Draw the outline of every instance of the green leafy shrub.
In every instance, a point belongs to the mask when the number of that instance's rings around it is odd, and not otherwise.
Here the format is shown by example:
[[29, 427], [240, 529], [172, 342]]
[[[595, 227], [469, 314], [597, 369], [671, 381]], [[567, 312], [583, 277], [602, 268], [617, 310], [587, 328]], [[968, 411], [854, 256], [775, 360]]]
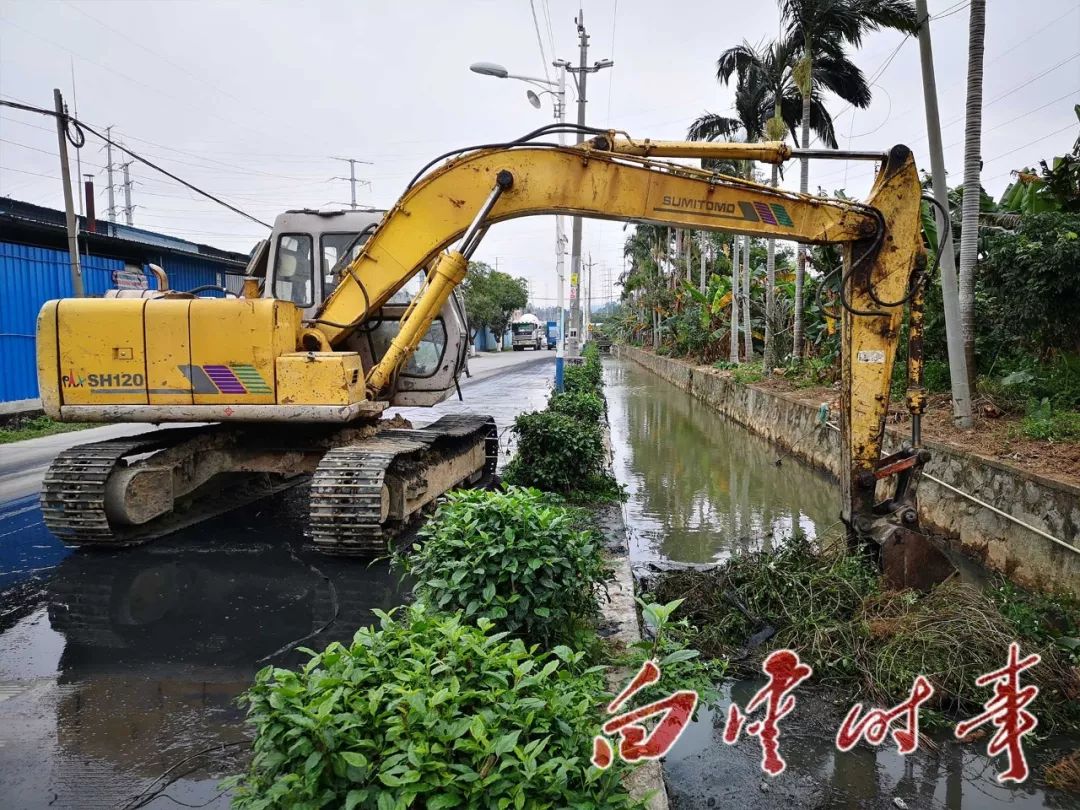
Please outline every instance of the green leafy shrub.
[[947, 362], [939, 360], [926, 360], [924, 367], [924, 385], [929, 392], [938, 393], [950, 392], [951, 388], [951, 383], [950, 370]]
[[556, 643], [574, 641], [596, 613], [598, 592], [611, 573], [604, 565], [598, 536], [577, 527], [575, 511], [552, 504], [551, 498], [535, 489], [509, 487], [501, 491], [461, 490], [449, 492], [420, 534], [420, 541], [407, 556], [398, 556], [395, 561], [415, 579], [415, 595], [434, 609], [453, 612], [463, 611], [466, 618], [483, 616], [495, 620], [497, 628], [547, 648]]
[[584, 422], [596, 424], [602, 420], [604, 413], [604, 401], [598, 394], [582, 391], [565, 391], [563, 392], [554, 392], [549, 399], [548, 406], [549, 411], [563, 414]]
[[1054, 407], [1049, 399], [1044, 399], [1039, 402], [1030, 403], [1022, 422], [1023, 433], [1031, 438], [1054, 441], [1071, 441], [1080, 440], [1080, 412], [1064, 410]]
[[517, 417], [512, 429], [517, 438], [517, 453], [506, 468], [504, 479], [507, 483], [536, 488], [569, 496], [600, 499], [616, 497], [620, 490], [606, 469], [602, 433], [599, 425], [583, 422], [562, 413], [543, 411], [522, 414]]
[[350, 646], [333, 643], [298, 671], [268, 667], [259, 672], [254, 685], [243, 697], [256, 732], [253, 761], [247, 773], [235, 779], [234, 807], [244, 810], [272, 808], [324, 808], [367, 809], [530, 807], [619, 808], [636, 806], [620, 783], [621, 763], [603, 772], [589, 765], [593, 738], [603, 721], [604, 687], [600, 667], [586, 669], [582, 654], [561, 646], [542, 654], [492, 631], [492, 622], [481, 618], [475, 626], [454, 615], [433, 614], [420, 604], [380, 616], [379, 628], [360, 628]]
[[564, 369], [564, 391], [573, 393], [580, 392], [599, 394], [602, 389], [602, 367], [598, 361], [592, 362], [587, 362], [579, 364], [567, 364]]
[[989, 593], [1002, 615], [1022, 637], [1033, 640], [1040, 644], [1052, 644], [1069, 656], [1074, 665], [1080, 665], [1080, 598], [1064, 593], [1043, 593], [1026, 591], [1000, 577]]

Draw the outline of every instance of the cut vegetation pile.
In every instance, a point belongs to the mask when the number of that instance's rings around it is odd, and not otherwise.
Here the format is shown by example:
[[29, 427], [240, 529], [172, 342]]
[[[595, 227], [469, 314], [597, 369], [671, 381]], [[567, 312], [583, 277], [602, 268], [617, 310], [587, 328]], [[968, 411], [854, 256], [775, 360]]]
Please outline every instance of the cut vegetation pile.
[[[777, 552], [739, 556], [710, 571], [679, 571], [664, 575], [653, 589], [660, 602], [684, 596], [682, 614], [695, 629], [685, 641], [709, 656], [730, 658], [733, 672], [759, 676], [761, 660], [773, 649], [792, 648], [814, 668], [814, 681], [848, 689], [852, 695], [890, 706], [906, 698], [917, 675], [924, 674], [936, 689], [928, 707], [949, 714], [966, 713], [979, 708], [991, 692], [974, 684], [977, 677], [1005, 665], [1010, 641], [1020, 640], [1023, 652], [1040, 652], [1043, 662], [1025, 674], [1025, 683], [1036, 683], [1041, 691], [1033, 709], [1044, 726], [1080, 720], [1080, 676], [1063, 648], [1017, 625], [990, 595], [956, 582], [945, 583], [928, 592], [886, 590], [872, 563], [840, 549], [819, 550], [806, 540], [795, 540]], [[926, 719], [931, 723], [936, 719], [932, 710]]]

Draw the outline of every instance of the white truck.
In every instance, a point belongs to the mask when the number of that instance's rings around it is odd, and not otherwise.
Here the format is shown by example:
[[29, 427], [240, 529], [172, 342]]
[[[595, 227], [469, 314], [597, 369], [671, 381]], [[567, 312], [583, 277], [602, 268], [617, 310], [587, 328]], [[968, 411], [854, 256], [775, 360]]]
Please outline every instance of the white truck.
[[537, 317], [531, 314], [525, 314], [511, 322], [512, 346], [514, 351], [522, 351], [529, 347], [538, 351], [543, 349], [546, 343], [545, 323], [540, 321]]

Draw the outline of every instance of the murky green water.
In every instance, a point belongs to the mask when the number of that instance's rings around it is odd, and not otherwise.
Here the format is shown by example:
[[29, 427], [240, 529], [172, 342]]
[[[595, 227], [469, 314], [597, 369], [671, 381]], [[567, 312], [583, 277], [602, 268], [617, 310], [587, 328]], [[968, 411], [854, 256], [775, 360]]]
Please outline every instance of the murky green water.
[[839, 489], [824, 476], [789, 458], [776, 465], [780, 450], [648, 371], [629, 361], [606, 360], [606, 384], [616, 477], [627, 486], [630, 498], [625, 509], [634, 561], [659, 559], [700, 563], [726, 558], [732, 553], [768, 549], [792, 535], [796, 528], [812, 538], [839, 525]]

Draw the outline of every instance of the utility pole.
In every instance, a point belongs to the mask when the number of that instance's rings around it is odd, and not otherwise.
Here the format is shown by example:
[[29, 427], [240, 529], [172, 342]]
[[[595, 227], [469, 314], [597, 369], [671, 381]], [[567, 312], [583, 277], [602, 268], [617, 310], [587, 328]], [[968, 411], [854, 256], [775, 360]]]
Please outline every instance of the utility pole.
[[[614, 63], [610, 60], [600, 60], [591, 67], [587, 66], [589, 37], [583, 24], [583, 11], [579, 10], [579, 15], [575, 18], [579, 39], [579, 62], [576, 68], [564, 60], [556, 61], [556, 66], [562, 67], [574, 77], [578, 97], [577, 108], [577, 123], [580, 128], [585, 126], [585, 106], [587, 102], [587, 76], [604, 68], [612, 67]], [[570, 331], [575, 334], [568, 346], [569, 356], [578, 356], [582, 326], [580, 273], [581, 263], [582, 217], [574, 216], [572, 226], [571, 249], [571, 292]], [[584, 134], [580, 129], [576, 134], [576, 143], [581, 144], [584, 139]]]
[[84, 290], [78, 248], [78, 231], [71, 182], [67, 146], [67, 116], [60, 89], [54, 89], [54, 98], [58, 139], [58, 147], [61, 166], [61, 178], [63, 183], [71, 278], [74, 297], [84, 297]]
[[[969, 381], [960, 316], [958, 283], [953, 250], [951, 220], [946, 213], [943, 221], [938, 217], [939, 211], [935, 211], [935, 219], [938, 223], [938, 246], [943, 304], [946, 326], [947, 351], [950, 373], [954, 422], [959, 428], [970, 429], [973, 424]], [[948, 188], [944, 162], [929, 18], [926, 0], [916, 0], [917, 15], [921, 23], [918, 35], [919, 39], [933, 194], [943, 212], [949, 211]]]
[[583, 336], [587, 339], [589, 327], [591, 323], [592, 304], [592, 293], [593, 289], [592, 280], [592, 270], [594, 263], [591, 257], [591, 250], [589, 256], [589, 261], [584, 265], [587, 269], [587, 280], [584, 316]]
[[107, 141], [106, 140], [107, 163], [106, 167], [107, 175], [107, 189], [108, 201], [107, 218], [112, 223], [116, 223], [116, 212], [114, 192], [114, 183], [111, 135], [111, 125], [105, 129]]
[[[555, 390], [561, 393], [564, 389], [564, 363], [567, 320], [565, 316], [564, 296], [565, 278], [565, 265], [564, 261], [566, 237], [564, 233], [564, 223], [561, 215], [556, 215], [556, 262], [557, 284], [558, 333], [556, 351]], [[555, 119], [560, 123], [565, 122], [565, 89], [566, 67], [565, 62], [555, 61], [554, 65], [559, 71], [558, 89], [554, 97], [555, 103]], [[561, 130], [558, 134], [558, 142], [561, 147], [564, 143], [564, 134]]]
[[123, 171], [124, 184], [123, 182], [125, 202], [124, 213], [127, 226], [133, 226], [133, 206], [131, 200], [132, 180], [131, 182], [129, 171], [131, 164], [131, 160], [120, 165]]
[[356, 189], [357, 183], [371, 187], [370, 181], [362, 180], [357, 180], [355, 168], [357, 163], [369, 165], [374, 165], [369, 161], [339, 157], [332, 157], [331, 159], [350, 163], [350, 174], [348, 178], [342, 177], [334, 177], [330, 180], [348, 180], [350, 184], [351, 194], [351, 209], [355, 210], [357, 208], [356, 195]]

